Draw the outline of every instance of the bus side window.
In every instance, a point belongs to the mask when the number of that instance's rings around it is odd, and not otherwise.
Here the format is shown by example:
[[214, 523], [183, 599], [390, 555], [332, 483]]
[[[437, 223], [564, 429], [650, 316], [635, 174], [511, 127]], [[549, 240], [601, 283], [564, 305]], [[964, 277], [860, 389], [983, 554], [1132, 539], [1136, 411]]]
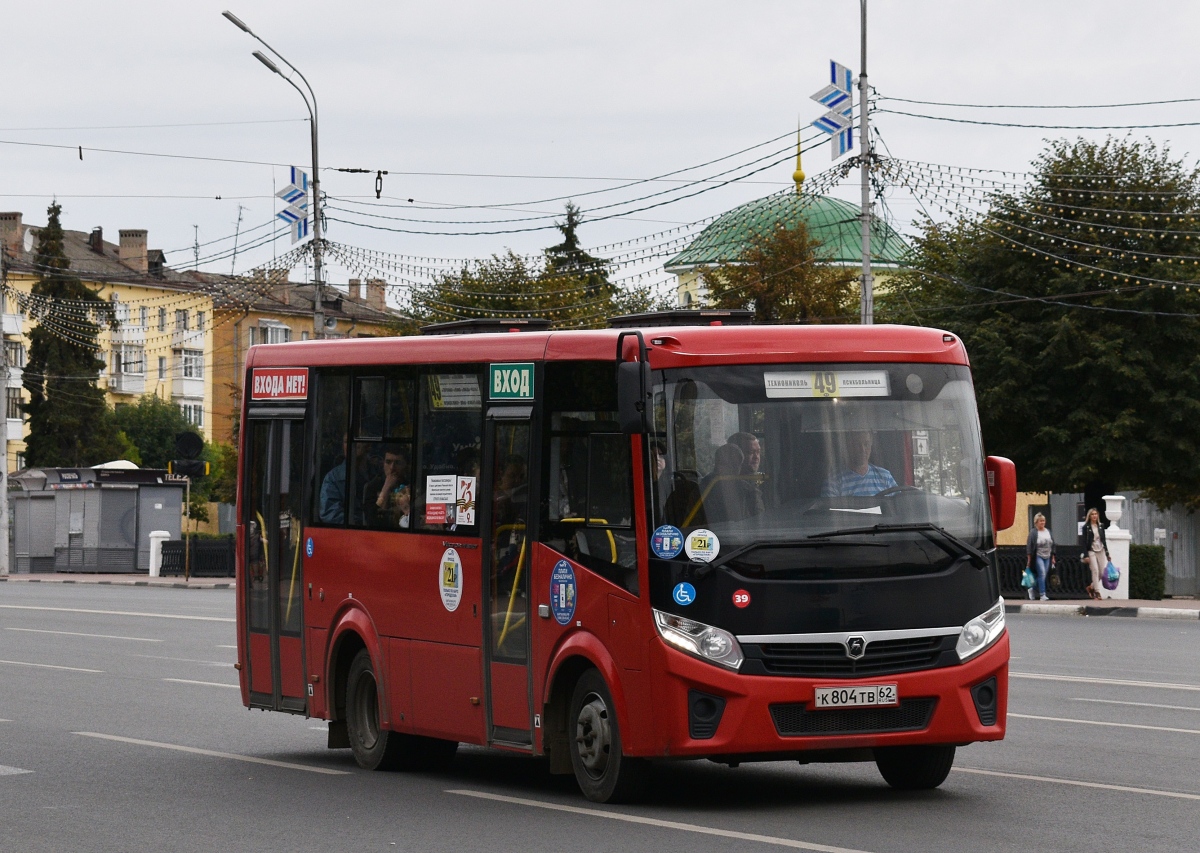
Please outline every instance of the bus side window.
[[401, 530], [410, 528], [413, 487], [412, 446], [415, 379], [393, 375], [360, 377], [355, 382], [354, 419], [349, 450], [350, 474], [347, 500], [350, 525], [390, 530]]
[[316, 402], [317, 422], [316, 449], [318, 481], [314, 494], [313, 522], [321, 524], [340, 525], [346, 522], [348, 448], [349, 376], [322, 374], [318, 377]]
[[475, 501], [479, 480], [483, 425], [480, 375], [454, 368], [430, 368], [420, 379], [417, 436], [418, 450], [412, 496], [413, 529], [440, 532], [452, 531], [469, 536], [478, 535], [478, 509]]

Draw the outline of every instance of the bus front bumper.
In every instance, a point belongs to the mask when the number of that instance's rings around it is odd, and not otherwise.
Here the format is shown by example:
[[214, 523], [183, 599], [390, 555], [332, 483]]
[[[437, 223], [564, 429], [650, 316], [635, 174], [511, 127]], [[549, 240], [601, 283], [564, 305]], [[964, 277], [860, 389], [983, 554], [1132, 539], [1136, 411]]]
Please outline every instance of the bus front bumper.
[[[967, 743], [1002, 739], [1005, 733], [1008, 682], [1009, 638], [1006, 630], [989, 649], [956, 666], [857, 679], [748, 676], [708, 663], [671, 648], [659, 640], [653, 642], [654, 698], [658, 723], [658, 743], [654, 754], [660, 757], [764, 756], [818, 750], [851, 750], [890, 746]], [[860, 687], [874, 684], [895, 684], [900, 705], [889, 708], [845, 708], [815, 710], [814, 690], [825, 687]], [[989, 685], [993, 691], [993, 718], [977, 700], [986, 698]]]

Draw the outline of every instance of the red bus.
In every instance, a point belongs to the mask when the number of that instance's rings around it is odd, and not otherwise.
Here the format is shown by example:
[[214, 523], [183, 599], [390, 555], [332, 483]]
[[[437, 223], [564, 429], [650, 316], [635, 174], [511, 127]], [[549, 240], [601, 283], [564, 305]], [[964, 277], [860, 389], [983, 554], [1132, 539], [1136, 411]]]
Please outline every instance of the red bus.
[[610, 330], [553, 331], [530, 324], [456, 324], [416, 337], [302, 342], [255, 346], [248, 355], [238, 496], [238, 661], [243, 704], [327, 720], [330, 748], [349, 748], [363, 768], [422, 768], [448, 761], [461, 742], [548, 758], [551, 773], [573, 773], [586, 797], [600, 802], [634, 798], [645, 785], [652, 760], [705, 758], [734, 765], [752, 760], [873, 761], [894, 788], [934, 788], [948, 776], [956, 746], [1005, 736], [1009, 647], [994, 551], [994, 531], [1012, 525], [1016, 477], [1011, 461], [984, 456], [967, 354], [956, 336], [938, 330], [882, 326], [752, 326], [690, 310], [684, 326], [675, 312], [627, 319]]

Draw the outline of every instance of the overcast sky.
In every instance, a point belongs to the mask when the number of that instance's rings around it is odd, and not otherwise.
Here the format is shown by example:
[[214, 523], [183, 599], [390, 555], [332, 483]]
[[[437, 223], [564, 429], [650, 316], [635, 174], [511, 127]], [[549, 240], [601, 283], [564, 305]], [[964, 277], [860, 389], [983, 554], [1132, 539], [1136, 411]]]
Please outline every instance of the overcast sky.
[[[247, 251], [281, 206], [272, 193], [288, 181], [285, 167], [85, 151], [81, 162], [76, 146], [301, 165], [311, 163], [305, 108], [294, 89], [250, 57], [260, 45], [220, 16], [228, 7], [305, 74], [319, 98], [322, 166], [371, 169], [371, 176], [322, 171], [323, 189], [343, 208], [374, 201], [374, 170], [387, 169], [381, 202], [399, 206], [356, 208], [385, 216], [455, 220], [512, 219], [559, 213], [568, 195], [585, 209], [680, 187], [663, 181], [595, 195], [622, 182], [694, 166], [780, 137], [823, 112], [809, 97], [826, 82], [830, 57], [859, 72], [859, 3], [854, 0], [471, 2], [209, 0], [6, 3], [0, 34], [4, 86], [0, 141], [72, 146], [61, 148], [0, 144], [0, 209], [23, 211], [27, 223], [44, 224], [46, 205], [57, 195], [68, 229], [102, 227], [111, 241], [119, 228], [148, 228], [151, 247], [167, 250], [171, 266], [189, 266], [196, 225], [208, 269], [228, 272], [239, 203], [244, 207], [239, 272], [291, 247], [288, 238]], [[1179, 0], [1154, 2], [870, 0], [868, 78], [879, 94], [910, 99], [987, 104], [1100, 104], [1200, 96], [1200, 51], [1196, 50], [1200, 5]], [[971, 126], [880, 114], [874, 120], [894, 157], [972, 167], [1024, 170], [1049, 138], [1106, 132]], [[789, 185], [793, 165], [785, 161], [742, 181], [663, 206], [582, 227], [587, 246], [632, 239], [696, 221]], [[556, 241], [552, 230], [468, 237], [401, 234], [330, 221], [328, 237], [342, 244], [404, 254], [463, 259], [513, 249], [531, 253]], [[975, 111], [880, 104], [914, 112], [1040, 124], [1141, 124], [1200, 121], [1200, 104], [1085, 111]], [[1200, 151], [1200, 128], [1169, 128], [1135, 132], [1168, 143], [1178, 156]], [[419, 224], [355, 216], [359, 221], [423, 231], [497, 230], [546, 224], [545, 220], [493, 226]], [[698, 179], [782, 150], [786, 139], [683, 176]], [[899, 190], [888, 201], [903, 226], [919, 209]], [[806, 155], [805, 170], [812, 177], [831, 164], [827, 145]], [[503, 209], [437, 210], [438, 205], [502, 205]], [[344, 283], [348, 270], [334, 267], [329, 280]], [[467, 177], [414, 173], [471, 173], [510, 177]], [[853, 182], [835, 193], [857, 200]]]

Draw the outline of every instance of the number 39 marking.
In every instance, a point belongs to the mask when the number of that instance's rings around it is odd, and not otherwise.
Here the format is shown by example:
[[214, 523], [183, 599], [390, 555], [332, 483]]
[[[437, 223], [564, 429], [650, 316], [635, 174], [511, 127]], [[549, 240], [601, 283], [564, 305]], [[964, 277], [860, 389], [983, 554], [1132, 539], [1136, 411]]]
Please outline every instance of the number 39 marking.
[[739, 608], [746, 608], [750, 603], [751, 598], [749, 592], [743, 589], [739, 589], [732, 594], [732, 601], [735, 606]]

